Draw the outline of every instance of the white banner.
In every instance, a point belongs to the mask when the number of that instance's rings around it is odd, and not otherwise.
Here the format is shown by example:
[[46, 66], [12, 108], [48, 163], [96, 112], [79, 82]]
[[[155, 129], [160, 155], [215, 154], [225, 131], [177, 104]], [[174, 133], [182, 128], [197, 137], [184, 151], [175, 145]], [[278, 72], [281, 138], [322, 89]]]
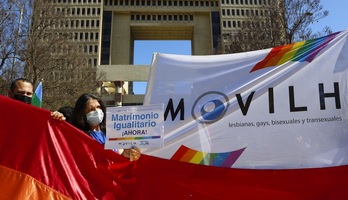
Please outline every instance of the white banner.
[[225, 55], [197, 56], [173, 55], [155, 53], [152, 65], [145, 98], [144, 105], [164, 103], [165, 137], [164, 148], [146, 149], [143, 153], [163, 158], [213, 166], [240, 168], [303, 168], [333, 166], [348, 164], [348, 135], [347, 112], [348, 94], [347, 96], [348, 54], [347, 30], [324, 37], [259, 51]]

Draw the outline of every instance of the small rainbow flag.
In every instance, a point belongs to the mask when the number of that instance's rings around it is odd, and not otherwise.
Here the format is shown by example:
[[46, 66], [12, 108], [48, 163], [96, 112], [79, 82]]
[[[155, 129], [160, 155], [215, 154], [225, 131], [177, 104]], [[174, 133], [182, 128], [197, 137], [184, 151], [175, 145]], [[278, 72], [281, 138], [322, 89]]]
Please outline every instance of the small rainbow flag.
[[274, 47], [271, 51], [263, 60], [259, 62], [254, 66], [250, 72], [265, 68], [274, 66], [278, 66], [289, 61], [293, 61], [304, 62], [304, 61], [311, 62], [322, 49], [341, 32], [337, 32], [326, 36], [322, 37], [305, 41], [298, 42], [291, 44], [283, 46]]
[[41, 80], [37, 87], [33, 96], [31, 104], [35, 106], [40, 107], [42, 106], [42, 83]]
[[171, 158], [170, 160], [174, 160], [191, 163], [203, 165], [232, 168], [231, 167], [240, 156], [245, 149], [245, 148], [230, 152], [216, 153], [209, 153], [197, 151], [189, 148], [183, 145], [180, 146], [180, 147]]

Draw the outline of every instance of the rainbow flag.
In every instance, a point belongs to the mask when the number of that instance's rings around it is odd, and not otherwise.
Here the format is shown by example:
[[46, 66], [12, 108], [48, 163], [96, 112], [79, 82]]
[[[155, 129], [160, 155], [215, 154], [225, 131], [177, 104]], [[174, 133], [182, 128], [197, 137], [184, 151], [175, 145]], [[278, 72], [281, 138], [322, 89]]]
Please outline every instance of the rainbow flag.
[[304, 41], [298, 42], [291, 44], [283, 46], [274, 47], [270, 52], [263, 60], [259, 62], [252, 68], [250, 72], [251, 72], [269, 67], [279, 66], [285, 63], [290, 61], [297, 62], [311, 62], [322, 49], [341, 32], [337, 32], [320, 38]]
[[37, 200], [42, 199], [126, 199], [128, 191], [134, 181], [132, 171], [135, 163], [131, 162], [124, 157], [110, 150], [104, 150], [103, 146], [81, 131], [64, 121], [53, 120], [50, 116], [51, 112], [34, 106], [28, 105], [12, 99], [0, 96], [0, 103], [2, 112], [4, 117], [0, 117], [0, 123], [3, 127], [0, 131], [0, 185], [1, 189], [0, 196], [0, 200], [27, 199]]
[[37, 87], [35, 91], [32, 99], [32, 103], [31, 104], [35, 106], [40, 107], [42, 106], [42, 83], [41, 80]]

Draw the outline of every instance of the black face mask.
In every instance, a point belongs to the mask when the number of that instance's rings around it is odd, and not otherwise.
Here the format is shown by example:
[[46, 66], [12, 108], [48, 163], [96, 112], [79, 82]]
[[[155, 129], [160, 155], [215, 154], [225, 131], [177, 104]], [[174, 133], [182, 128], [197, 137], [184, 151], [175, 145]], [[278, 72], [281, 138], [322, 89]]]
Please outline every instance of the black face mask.
[[14, 94], [14, 99], [28, 104], [31, 104], [32, 98], [27, 96], [22, 95]]

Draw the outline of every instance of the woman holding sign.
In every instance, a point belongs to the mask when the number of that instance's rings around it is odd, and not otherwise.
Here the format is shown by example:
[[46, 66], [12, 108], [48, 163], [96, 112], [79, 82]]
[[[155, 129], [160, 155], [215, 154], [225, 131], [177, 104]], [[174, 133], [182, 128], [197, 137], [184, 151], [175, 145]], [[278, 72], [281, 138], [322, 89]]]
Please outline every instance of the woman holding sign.
[[[94, 139], [100, 143], [104, 145], [106, 137], [106, 118], [105, 120], [106, 107], [102, 100], [94, 95], [90, 94], [82, 94], [78, 99], [76, 103], [72, 114], [71, 123], [76, 127], [80, 129], [89, 135]], [[132, 160], [138, 160], [141, 154], [139, 148], [134, 148], [132, 149], [125, 149], [122, 153], [123, 156], [131, 159]]]

